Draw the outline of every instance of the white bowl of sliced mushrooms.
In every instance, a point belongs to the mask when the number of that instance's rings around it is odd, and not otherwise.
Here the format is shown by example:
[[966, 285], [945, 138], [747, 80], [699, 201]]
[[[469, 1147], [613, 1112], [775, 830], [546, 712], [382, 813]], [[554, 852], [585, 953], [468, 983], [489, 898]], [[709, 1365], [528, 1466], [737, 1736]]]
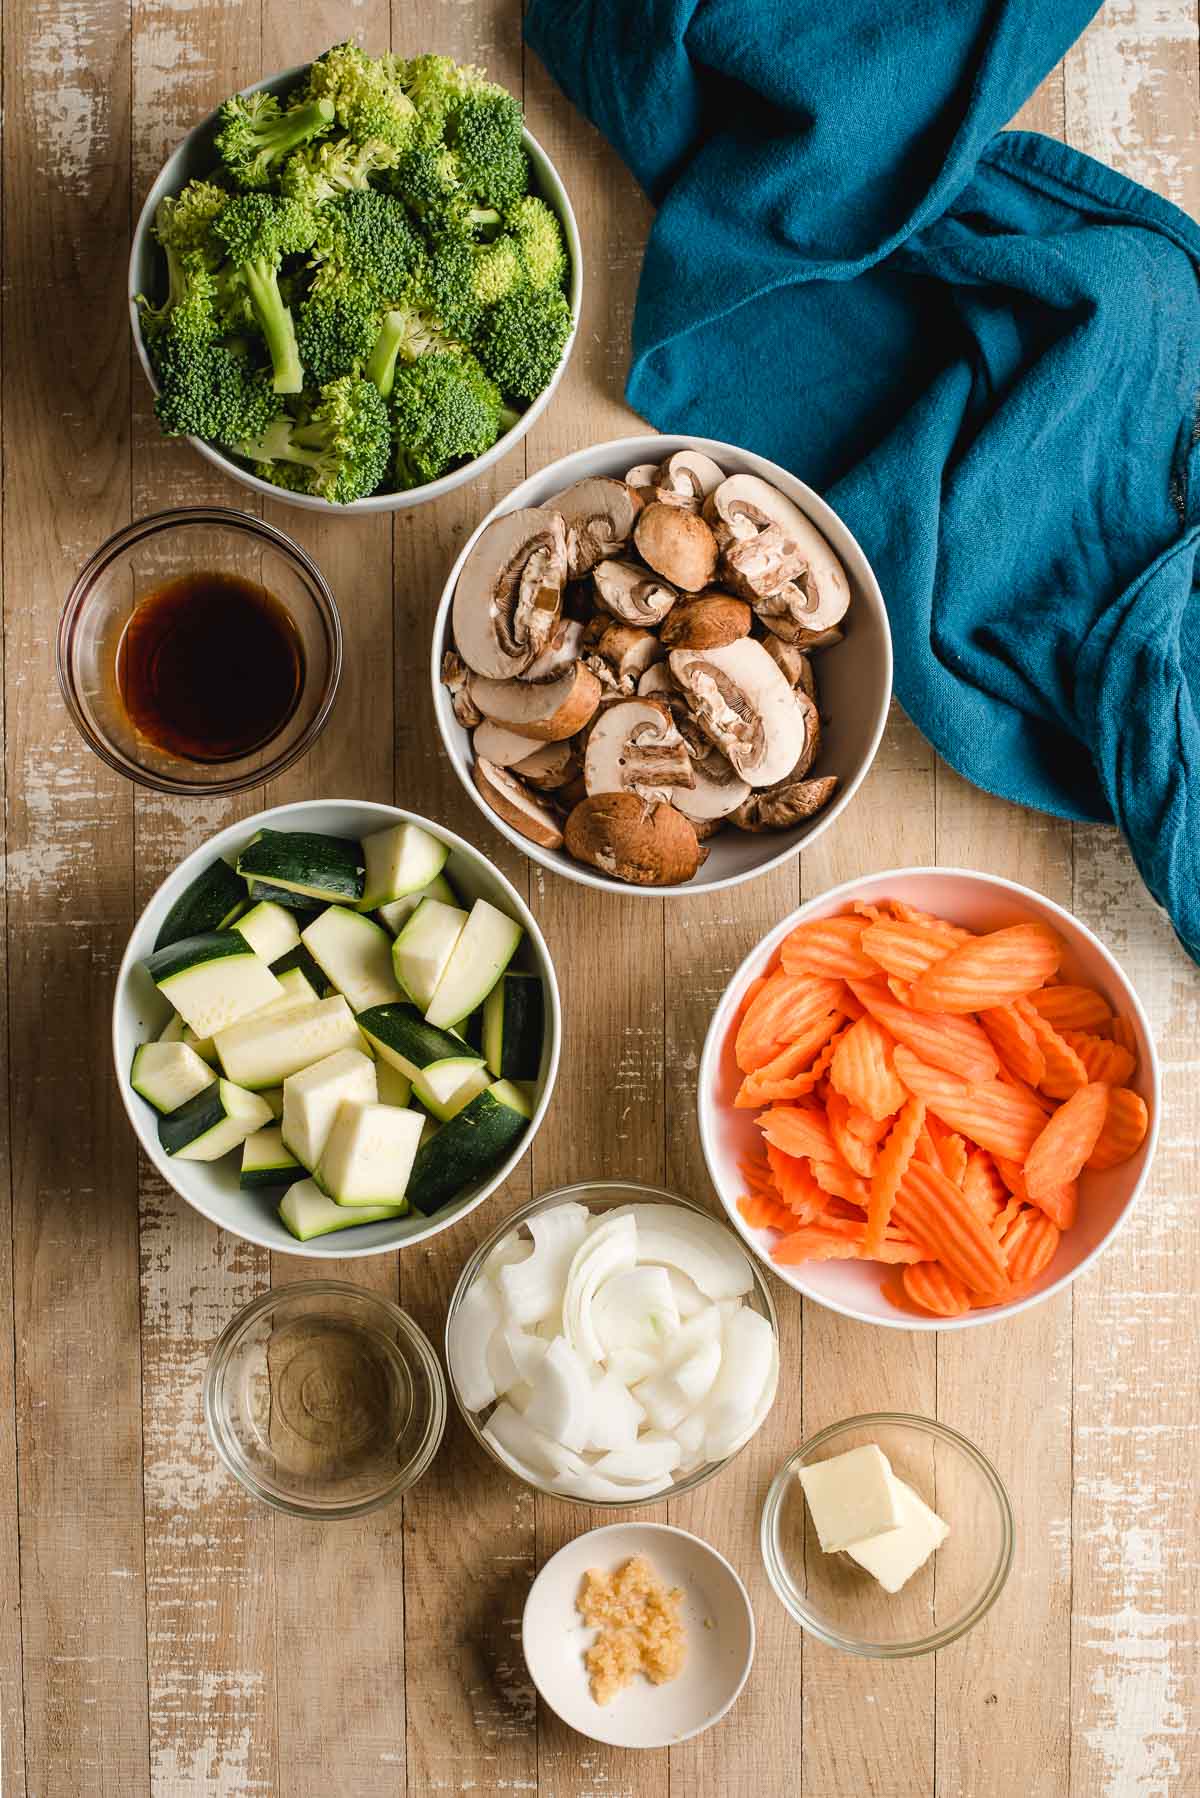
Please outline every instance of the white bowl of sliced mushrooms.
[[892, 683], [891, 641], [883, 600], [869, 563], [848, 528], [818, 495], [774, 462], [716, 440], [650, 434], [606, 443], [566, 457], [526, 480], [486, 516], [465, 545], [446, 582], [433, 635], [434, 711], [457, 776], [486, 817], [533, 861], [586, 885], [621, 892], [720, 889], [754, 876], [794, 856], [846, 808], [871, 766], [886, 722]]

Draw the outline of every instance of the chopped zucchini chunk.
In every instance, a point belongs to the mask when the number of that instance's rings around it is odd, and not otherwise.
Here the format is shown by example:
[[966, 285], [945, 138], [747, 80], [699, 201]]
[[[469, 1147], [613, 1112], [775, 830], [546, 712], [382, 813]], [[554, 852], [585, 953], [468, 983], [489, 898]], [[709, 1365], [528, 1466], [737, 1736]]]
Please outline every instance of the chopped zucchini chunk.
[[[322, 998], [329, 996], [334, 991], [332, 984], [301, 941], [296, 947], [278, 959], [272, 966], [272, 970], [281, 981], [285, 974], [293, 970], [302, 972], [314, 991], [315, 997]], [[321, 915], [317, 913], [307, 919], [306, 923], [313, 921], [313, 917]]]
[[344, 1098], [373, 1102], [377, 1097], [376, 1065], [358, 1048], [345, 1048], [292, 1075], [284, 1081], [283, 1138], [290, 1150], [309, 1171], [316, 1168], [339, 1106]]
[[494, 1076], [517, 1080], [535, 1080], [540, 1069], [544, 1028], [544, 992], [540, 975], [508, 969], [485, 998], [482, 1014], [482, 1048]]
[[392, 902], [408, 893], [423, 889], [439, 876], [449, 854], [449, 847], [429, 832], [410, 822], [405, 822], [372, 834], [363, 840], [362, 846], [366, 867], [361, 909], [371, 910]]
[[375, 1064], [378, 1102], [404, 1108], [408, 1108], [412, 1095], [411, 1081], [395, 1067], [382, 1058]]
[[247, 906], [246, 884], [225, 860], [217, 859], [195, 878], [170, 908], [159, 930], [155, 943], [156, 951], [193, 936], [228, 928]]
[[419, 1112], [378, 1104], [344, 1099], [337, 1112], [315, 1176], [319, 1188], [342, 1206], [398, 1205], [403, 1202], [424, 1121]]
[[355, 840], [308, 832], [278, 832], [265, 830], [238, 857], [238, 874], [260, 880], [308, 899], [356, 905], [362, 899], [365, 865], [361, 844]]
[[215, 1040], [225, 1074], [253, 1090], [280, 1085], [291, 1075], [340, 1049], [361, 1047], [361, 1039], [352, 1014], [343, 996], [337, 995], [273, 1016], [249, 1019], [220, 1032]]
[[156, 1040], [166, 1043], [185, 1040], [186, 1027], [183, 1020], [177, 1012], [173, 1012]]
[[248, 878], [246, 884], [250, 903], [270, 902], [290, 911], [295, 915], [301, 928], [315, 916], [321, 908], [312, 898], [266, 881]]
[[444, 874], [439, 874], [425, 887], [409, 892], [385, 905], [380, 906], [377, 912], [378, 919], [395, 935], [399, 933], [408, 919], [425, 897], [433, 898], [449, 906], [460, 908], [460, 900]]
[[251, 906], [232, 926], [265, 962], [272, 966], [299, 943], [300, 931], [293, 912], [273, 901], [265, 900]]
[[300, 1241], [305, 1241], [326, 1233], [403, 1216], [407, 1210], [407, 1205], [351, 1208], [340, 1206], [323, 1194], [312, 1179], [308, 1178], [300, 1181], [291, 1187], [280, 1202], [277, 1212], [286, 1228]]
[[431, 999], [424, 1007], [428, 1022], [447, 1029], [465, 1019], [487, 997], [514, 954], [524, 933], [521, 925], [485, 900], [478, 899], [446, 963]]
[[375, 1007], [358, 1015], [358, 1026], [381, 1060], [412, 1081], [413, 1096], [440, 1121], [449, 1118], [489, 1082], [481, 1055], [473, 1053], [463, 1039], [431, 1028], [413, 1005], [401, 1003]]
[[426, 898], [416, 909], [391, 946], [395, 978], [420, 1012], [426, 1011], [456, 944], [468, 920], [467, 912], [434, 899]]
[[300, 1170], [300, 1164], [284, 1145], [279, 1125], [268, 1125], [256, 1131], [245, 1140], [242, 1147], [242, 1158], [239, 1184], [244, 1188], [288, 1185]]
[[161, 1040], [142, 1045], [134, 1054], [130, 1078], [132, 1087], [160, 1113], [168, 1113], [177, 1109], [214, 1081], [213, 1070], [187, 1045], [179, 1041], [165, 1042]]
[[271, 1122], [270, 1108], [261, 1098], [228, 1080], [212, 1080], [204, 1089], [174, 1111], [159, 1118], [159, 1141], [168, 1154], [180, 1160], [213, 1161], [237, 1147], [250, 1135]]
[[341, 906], [330, 906], [304, 930], [301, 941], [332, 983], [346, 998], [352, 1009], [356, 1012], [401, 998], [392, 967], [392, 942], [386, 930], [372, 919]]
[[144, 964], [154, 983], [198, 1037], [205, 1038], [251, 1014], [282, 995], [280, 984], [265, 962], [256, 955], [242, 936], [232, 930], [193, 936], [151, 953]]
[[420, 1146], [407, 1193], [412, 1206], [429, 1215], [479, 1183], [501, 1163], [525, 1130], [532, 1114], [528, 1096], [507, 1081], [497, 1080]]

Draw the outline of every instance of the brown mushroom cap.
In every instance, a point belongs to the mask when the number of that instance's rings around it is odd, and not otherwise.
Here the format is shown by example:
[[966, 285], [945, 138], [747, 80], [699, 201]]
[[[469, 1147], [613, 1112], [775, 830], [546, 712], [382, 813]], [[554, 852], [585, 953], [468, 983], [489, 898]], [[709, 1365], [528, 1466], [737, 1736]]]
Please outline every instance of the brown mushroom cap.
[[675, 605], [678, 595], [673, 587], [651, 574], [643, 564], [625, 560], [607, 559], [597, 564], [593, 572], [595, 595], [600, 607], [625, 624], [654, 628], [663, 620]]
[[793, 689], [798, 689], [815, 701], [816, 691], [811, 660], [807, 652], [794, 643], [786, 642], [768, 630], [762, 639], [763, 646], [782, 671]]
[[471, 699], [485, 718], [536, 741], [559, 741], [573, 736], [585, 726], [600, 702], [601, 686], [595, 675], [581, 661], [555, 680], [533, 684], [522, 680], [499, 681], [473, 676], [468, 686]]
[[660, 642], [668, 649], [706, 649], [719, 647], [749, 635], [753, 618], [750, 606], [744, 601], [718, 591], [702, 594], [675, 607], [665, 619], [660, 629]]
[[590, 477], [576, 483], [547, 502], [547, 507], [561, 516], [566, 532], [568, 572], [571, 579], [577, 579], [589, 573], [601, 560], [618, 556], [631, 537], [638, 508], [636, 498], [624, 481], [605, 477]]
[[754, 793], [730, 815], [730, 821], [741, 829], [753, 833], [793, 827], [813, 816], [831, 800], [839, 784], [837, 776], [829, 776], [809, 781], [787, 779], [770, 788]]
[[747, 637], [711, 651], [671, 650], [668, 663], [701, 730], [727, 757], [737, 774], [754, 788], [770, 786], [787, 776], [805, 747], [806, 715], [780, 669], [757, 641]]
[[563, 844], [563, 837], [557, 817], [550, 807], [527, 789], [519, 778], [484, 759], [477, 759], [473, 766], [473, 777], [477, 789], [493, 811], [523, 836], [545, 849], [557, 849]]
[[567, 852], [611, 878], [633, 884], [659, 886], [682, 884], [692, 878], [700, 862], [700, 848], [693, 825], [670, 805], [645, 801], [629, 791], [592, 795], [574, 807], [566, 821], [565, 837]]
[[493, 520], [479, 536], [461, 570], [454, 593], [451, 618], [456, 651], [471, 670], [488, 678], [505, 679], [520, 675], [541, 652], [557, 628], [567, 567], [566, 529], [557, 513], [545, 508], [521, 508]]
[[443, 656], [441, 667], [441, 680], [450, 692], [452, 708], [457, 721], [462, 728], [472, 730], [482, 722], [482, 715], [471, 699], [468, 688], [469, 673], [461, 658], [453, 650], [447, 650]]
[[620, 791], [636, 792], [646, 799], [672, 800], [674, 788], [689, 788], [695, 783], [692, 760], [667, 706], [654, 700], [631, 698], [606, 708], [588, 735], [583, 772], [588, 795]]
[[717, 564], [717, 544], [711, 529], [700, 516], [689, 511], [656, 502], [645, 506], [638, 518], [634, 532], [634, 540], [639, 553], [647, 564], [675, 587], [690, 593], [698, 592], [711, 583]]
[[609, 623], [597, 640], [594, 653], [587, 657], [588, 665], [605, 686], [628, 696], [635, 692], [639, 678], [664, 655], [657, 636], [649, 630], [618, 623]]

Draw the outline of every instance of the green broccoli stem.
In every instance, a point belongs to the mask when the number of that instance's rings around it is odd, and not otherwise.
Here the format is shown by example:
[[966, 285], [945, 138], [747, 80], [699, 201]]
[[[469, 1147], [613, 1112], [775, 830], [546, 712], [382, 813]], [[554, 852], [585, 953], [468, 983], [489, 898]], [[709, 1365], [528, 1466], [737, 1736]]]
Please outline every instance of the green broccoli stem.
[[264, 147], [269, 146], [273, 162], [328, 128], [334, 121], [335, 109], [331, 100], [323, 97], [306, 102], [287, 111], [264, 134]]
[[405, 312], [394, 310], [385, 313], [374, 347], [364, 369], [365, 378], [372, 382], [384, 399], [390, 397], [394, 384], [396, 364], [407, 329], [407, 318]]
[[[294, 420], [285, 414], [272, 422], [258, 439], [240, 444], [237, 451], [249, 460], [266, 462], [284, 461], [315, 468], [321, 466], [325, 455], [325, 446], [320, 442], [311, 445], [304, 441], [306, 432], [297, 427]], [[316, 434], [310, 429], [309, 436]]]
[[503, 435], [514, 428], [522, 416], [519, 410], [506, 404], [501, 406], [499, 421], [499, 435]]
[[277, 267], [268, 258], [255, 258], [241, 266], [256, 315], [266, 341], [274, 372], [273, 387], [276, 394], [294, 394], [303, 391], [304, 373], [297, 345], [293, 318], [280, 293]]

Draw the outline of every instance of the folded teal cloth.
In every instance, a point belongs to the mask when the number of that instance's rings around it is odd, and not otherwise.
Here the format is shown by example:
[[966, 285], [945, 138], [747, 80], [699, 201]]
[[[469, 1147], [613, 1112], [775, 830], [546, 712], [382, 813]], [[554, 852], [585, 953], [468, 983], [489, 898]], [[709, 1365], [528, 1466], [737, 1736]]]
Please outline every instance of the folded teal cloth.
[[565, 89], [616, 147], [658, 207], [639, 286], [628, 399], [656, 427], [729, 439], [777, 460], [824, 493], [859, 538], [876, 571], [892, 618], [898, 698], [942, 755], [971, 781], [1010, 800], [1073, 819], [1117, 822], [1189, 951], [1200, 960], [1200, 227], [1172, 205], [1063, 144], [1030, 132], [997, 133], [1088, 21], [1094, 0], [574, 0], [531, 0], [526, 35]]

